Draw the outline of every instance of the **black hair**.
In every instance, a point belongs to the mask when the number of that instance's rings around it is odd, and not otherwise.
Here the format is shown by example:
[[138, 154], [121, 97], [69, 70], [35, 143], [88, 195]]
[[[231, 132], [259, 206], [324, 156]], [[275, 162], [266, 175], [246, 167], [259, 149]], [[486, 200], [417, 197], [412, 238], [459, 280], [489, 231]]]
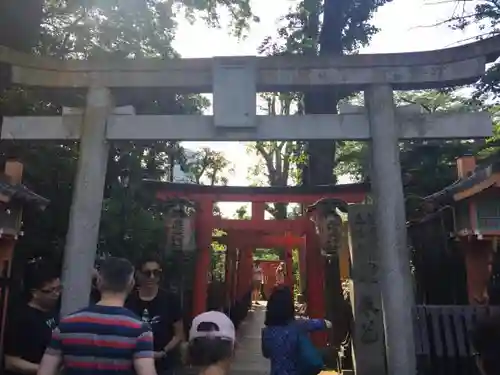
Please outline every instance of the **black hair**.
[[59, 270], [52, 263], [42, 260], [38, 260], [27, 264], [25, 269], [24, 282], [24, 287], [25, 291], [29, 293], [33, 290], [39, 289], [43, 288], [46, 284], [51, 282], [60, 277]]
[[108, 292], [119, 293], [126, 292], [132, 276], [134, 272], [134, 267], [126, 258], [111, 257], [102, 261], [99, 269], [99, 273], [101, 281], [100, 290], [102, 292]]
[[279, 286], [274, 289], [269, 298], [267, 305], [265, 320], [265, 326], [283, 326], [288, 324], [295, 319], [295, 311], [293, 295], [289, 287], [285, 286]]
[[478, 356], [481, 361], [482, 366], [487, 375], [496, 375], [500, 374], [500, 356], [497, 354], [500, 353], [500, 315], [497, 314], [481, 320], [476, 324], [470, 335], [472, 345]]
[[[206, 367], [213, 365], [226, 360], [232, 357], [234, 348], [234, 344], [232, 341], [218, 337], [201, 337], [193, 339], [189, 344], [188, 351], [190, 363], [195, 366]], [[198, 325], [197, 330], [200, 332], [208, 332], [219, 331], [219, 327], [213, 322], [203, 322]]]
[[156, 254], [145, 254], [138, 260], [136, 264], [136, 268], [140, 270], [145, 264], [150, 262], [154, 262], [161, 266], [162, 264], [162, 260], [160, 256]]

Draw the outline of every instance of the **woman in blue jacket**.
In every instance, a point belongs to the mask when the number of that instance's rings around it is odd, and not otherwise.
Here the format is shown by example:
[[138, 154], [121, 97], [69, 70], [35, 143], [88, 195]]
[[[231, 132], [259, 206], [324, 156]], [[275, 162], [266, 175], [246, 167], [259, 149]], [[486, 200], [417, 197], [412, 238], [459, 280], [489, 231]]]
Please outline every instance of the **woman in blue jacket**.
[[265, 358], [270, 359], [271, 365], [271, 375], [299, 375], [299, 366], [298, 359], [301, 357], [298, 355], [300, 334], [331, 328], [331, 322], [323, 319], [295, 319], [295, 314], [293, 296], [289, 288], [284, 286], [275, 288], [268, 301], [265, 322], [265, 327], [262, 332], [262, 352]]

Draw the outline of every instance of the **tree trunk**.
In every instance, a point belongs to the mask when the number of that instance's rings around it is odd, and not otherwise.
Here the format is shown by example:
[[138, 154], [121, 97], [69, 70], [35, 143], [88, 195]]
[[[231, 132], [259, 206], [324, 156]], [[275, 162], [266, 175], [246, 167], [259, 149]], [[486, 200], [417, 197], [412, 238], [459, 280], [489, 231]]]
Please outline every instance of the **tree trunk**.
[[[335, 257], [325, 261], [325, 295], [326, 317], [333, 322], [333, 332], [329, 338], [330, 343], [335, 349], [339, 349], [348, 331], [347, 316], [348, 311], [343, 295], [340, 274], [339, 258]], [[308, 165], [302, 171], [303, 185], [308, 186], [335, 184], [336, 180], [333, 171], [335, 164], [335, 142], [331, 140], [316, 140], [307, 142]], [[323, 23], [319, 37], [319, 56], [338, 56], [343, 54], [342, 33], [344, 26], [344, 5], [348, 0], [324, 0], [324, 8]], [[337, 114], [337, 107], [340, 97], [338, 90], [333, 87], [325, 87], [305, 94], [304, 103], [306, 114]], [[307, 33], [311, 37], [318, 35], [319, 24], [317, 14], [311, 12]]]

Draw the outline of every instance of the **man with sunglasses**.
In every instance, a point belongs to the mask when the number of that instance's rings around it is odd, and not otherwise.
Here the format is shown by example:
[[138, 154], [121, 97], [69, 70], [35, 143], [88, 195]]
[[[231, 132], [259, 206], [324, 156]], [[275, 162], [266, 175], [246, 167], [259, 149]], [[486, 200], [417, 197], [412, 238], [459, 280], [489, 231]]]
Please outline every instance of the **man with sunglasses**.
[[28, 293], [28, 301], [11, 309], [6, 327], [5, 344], [4, 352], [5, 356], [5, 371], [6, 375], [36, 374], [46, 348], [50, 343], [52, 332], [57, 327], [57, 318], [56, 311], [61, 291], [61, 285], [58, 272], [49, 265], [40, 260], [27, 266], [24, 282], [25, 289]]
[[156, 368], [159, 375], [173, 374], [180, 361], [179, 346], [184, 340], [183, 317], [180, 303], [174, 295], [160, 288], [160, 283], [162, 272], [161, 263], [156, 257], [146, 257], [138, 264], [137, 271], [137, 281], [138, 287], [136, 291], [132, 293], [127, 301], [125, 306], [141, 317], [143, 321], [151, 325], [153, 333], [156, 364]]

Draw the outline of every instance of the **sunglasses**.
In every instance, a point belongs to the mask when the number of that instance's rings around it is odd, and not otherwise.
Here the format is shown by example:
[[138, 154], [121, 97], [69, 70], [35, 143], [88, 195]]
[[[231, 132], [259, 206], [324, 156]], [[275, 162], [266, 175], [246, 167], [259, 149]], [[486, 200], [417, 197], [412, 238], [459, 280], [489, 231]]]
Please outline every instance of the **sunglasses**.
[[154, 270], [141, 270], [140, 273], [144, 276], [146, 276], [150, 278], [152, 277], [156, 278], [161, 276], [162, 272], [160, 269], [156, 269]]

